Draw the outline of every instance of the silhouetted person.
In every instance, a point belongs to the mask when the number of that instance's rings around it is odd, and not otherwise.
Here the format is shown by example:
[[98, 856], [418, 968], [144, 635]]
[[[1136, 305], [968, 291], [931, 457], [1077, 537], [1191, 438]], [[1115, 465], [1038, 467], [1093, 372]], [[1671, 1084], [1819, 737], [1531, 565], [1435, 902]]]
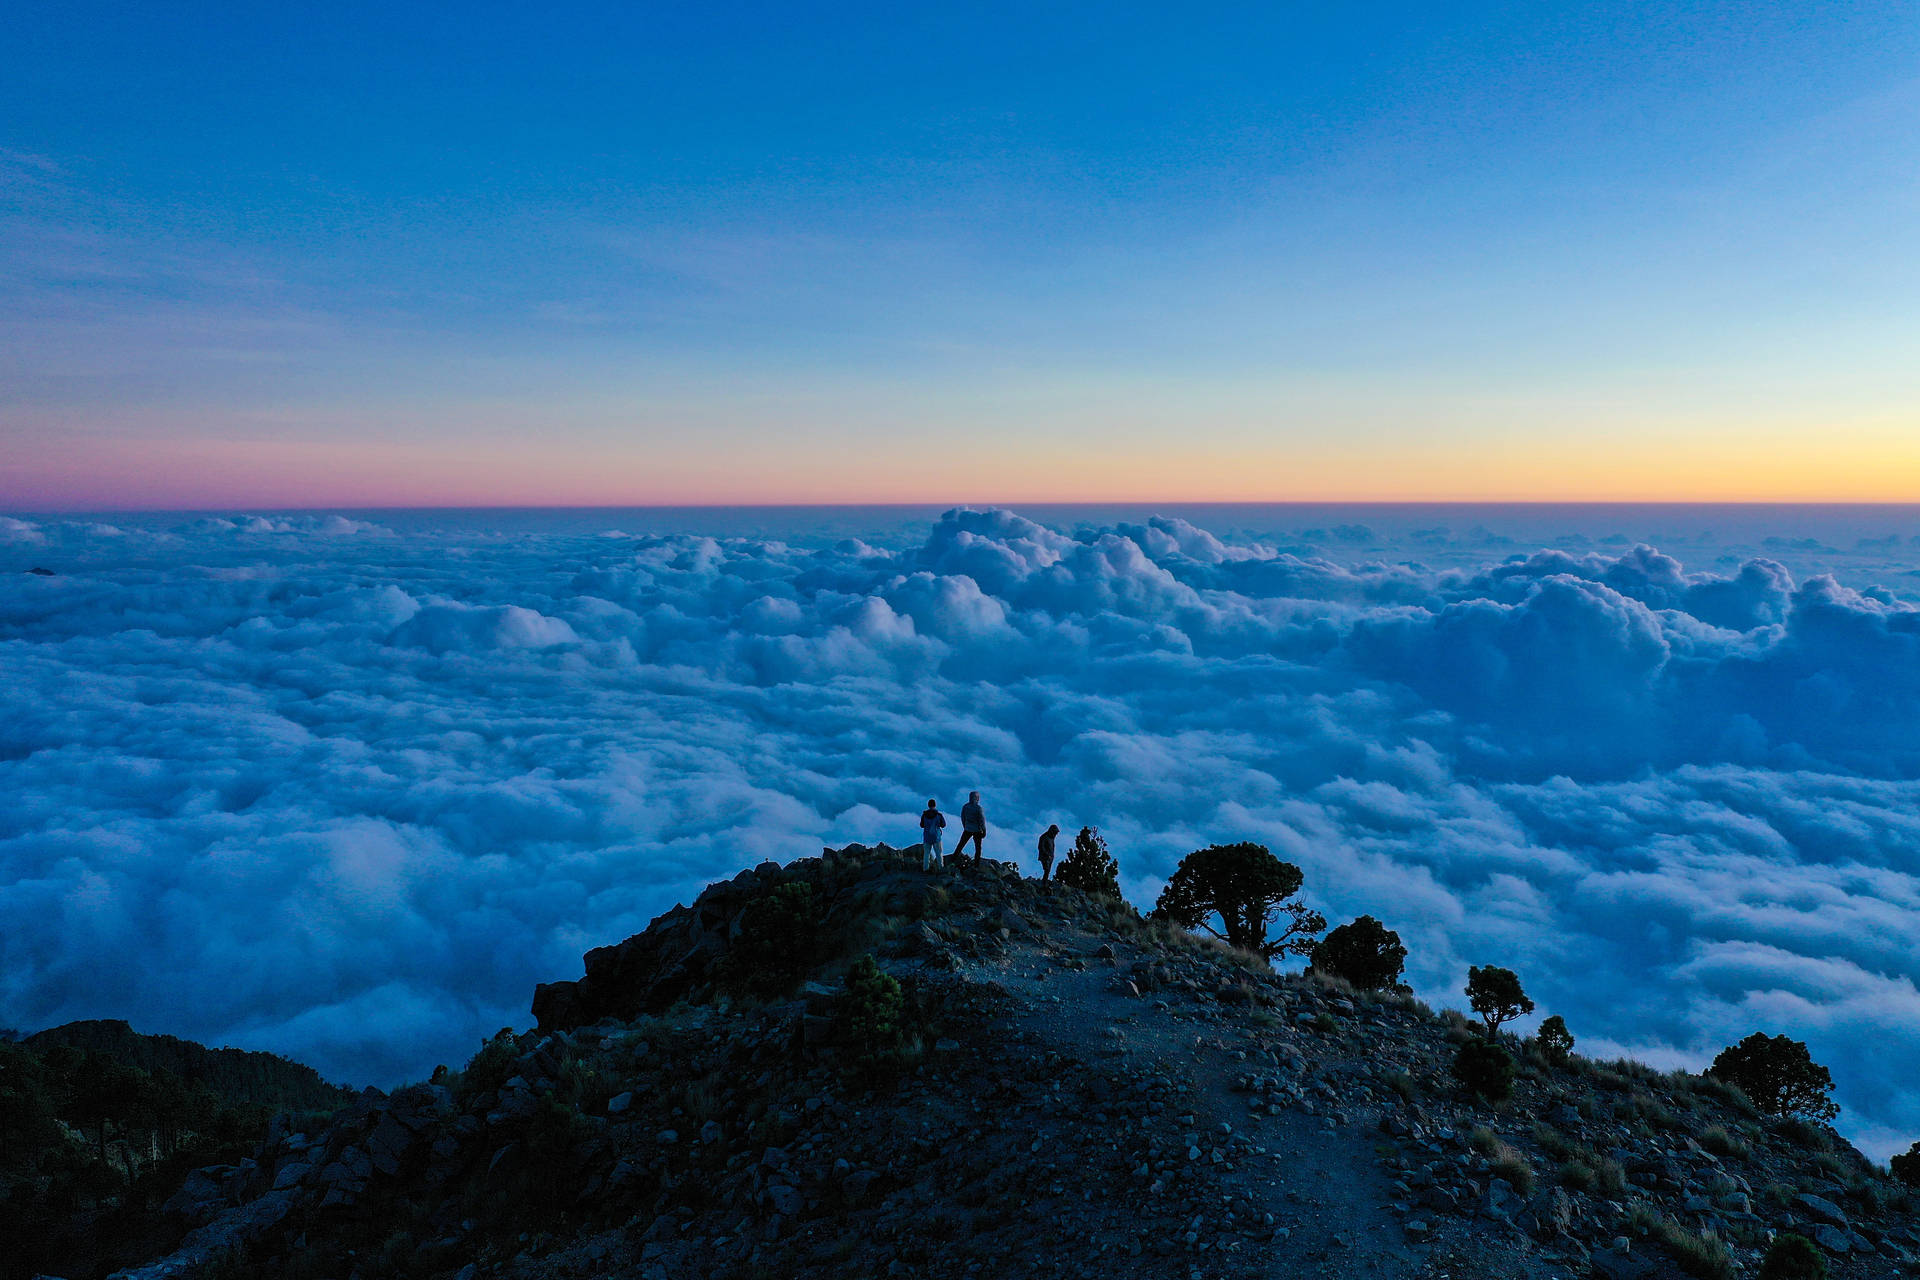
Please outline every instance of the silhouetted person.
[[976, 865], [983, 860], [982, 839], [987, 829], [978, 791], [969, 792], [969, 801], [962, 807], [961, 815], [963, 832], [955, 852], [956, 859], [962, 858], [969, 838], [974, 842]]
[[1038, 859], [1041, 866], [1043, 883], [1049, 881], [1055, 858], [1055, 845], [1060, 829], [1057, 823], [1049, 826], [1047, 830], [1040, 835], [1038, 842]]
[[940, 865], [942, 857], [942, 832], [946, 824], [946, 818], [937, 809], [936, 801], [930, 798], [920, 818], [920, 824], [923, 835], [922, 848], [922, 860], [923, 872], [932, 870]]

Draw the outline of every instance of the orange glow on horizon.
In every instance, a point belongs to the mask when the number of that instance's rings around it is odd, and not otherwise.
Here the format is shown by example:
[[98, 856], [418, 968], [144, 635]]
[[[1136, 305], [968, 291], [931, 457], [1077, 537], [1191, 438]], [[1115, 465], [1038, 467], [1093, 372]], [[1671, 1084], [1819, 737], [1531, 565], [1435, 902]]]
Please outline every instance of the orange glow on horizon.
[[827, 449], [798, 435], [728, 450], [687, 446], [590, 448], [572, 439], [535, 447], [501, 438], [455, 445], [436, 442], [162, 438], [123, 442], [106, 457], [50, 448], [35, 458], [0, 461], [0, 502], [15, 510], [764, 505], [1307, 502], [1450, 502], [1903, 503], [1920, 501], [1920, 430], [1877, 428], [1819, 433], [1778, 428], [1768, 431], [1606, 433], [1603, 448], [1590, 430], [1575, 438], [1319, 440], [1298, 444], [1123, 438], [1093, 444], [999, 434], [967, 450], [932, 452], [901, 436], [863, 441], [857, 450]]

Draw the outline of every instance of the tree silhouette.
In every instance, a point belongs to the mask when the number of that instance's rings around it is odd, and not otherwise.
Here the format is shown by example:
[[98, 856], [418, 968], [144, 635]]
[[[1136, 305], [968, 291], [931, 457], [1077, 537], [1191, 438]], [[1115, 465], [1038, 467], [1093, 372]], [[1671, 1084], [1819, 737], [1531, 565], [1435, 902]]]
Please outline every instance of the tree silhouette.
[[1759, 1110], [1776, 1116], [1800, 1115], [1816, 1121], [1831, 1121], [1840, 1111], [1828, 1096], [1834, 1087], [1829, 1070], [1813, 1061], [1805, 1044], [1785, 1036], [1770, 1036], [1757, 1032], [1721, 1052], [1705, 1073], [1740, 1088]]
[[1496, 1036], [1500, 1025], [1533, 1011], [1535, 1003], [1525, 995], [1517, 976], [1512, 970], [1491, 966], [1471, 967], [1465, 990], [1472, 1009], [1484, 1019], [1488, 1038]]
[[1558, 1014], [1547, 1017], [1541, 1024], [1536, 1036], [1536, 1045], [1551, 1062], [1565, 1063], [1571, 1055], [1575, 1041], [1563, 1018]]
[[[1157, 901], [1154, 914], [1192, 930], [1197, 928], [1269, 960], [1281, 954], [1311, 955], [1315, 936], [1325, 927], [1325, 917], [1290, 899], [1304, 881], [1300, 868], [1279, 859], [1258, 843], [1243, 842], [1200, 849], [1183, 858]], [[1269, 940], [1269, 930], [1278, 916], [1285, 916], [1288, 922], [1277, 938]]]
[[1363, 989], [1375, 989], [1399, 985], [1407, 952], [1398, 934], [1370, 915], [1363, 915], [1350, 923], [1336, 927], [1313, 947], [1310, 971], [1335, 976]]
[[1074, 845], [1054, 877], [1057, 882], [1094, 894], [1119, 898], [1118, 865], [1095, 827], [1083, 827], [1077, 836]]

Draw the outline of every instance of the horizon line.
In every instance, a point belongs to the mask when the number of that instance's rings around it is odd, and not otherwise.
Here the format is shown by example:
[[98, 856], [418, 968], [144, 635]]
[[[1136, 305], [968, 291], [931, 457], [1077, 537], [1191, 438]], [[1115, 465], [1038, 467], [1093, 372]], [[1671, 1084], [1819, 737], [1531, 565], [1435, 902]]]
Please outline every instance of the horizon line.
[[1247, 507], [1488, 508], [1580, 508], [1643, 507], [1683, 509], [1786, 508], [1920, 508], [1920, 499], [1710, 499], [1636, 498], [1524, 499], [1496, 498], [1312, 498], [1243, 499], [1121, 498], [1103, 499], [1035, 499], [963, 501], [803, 501], [575, 503], [482, 503], [261, 505], [240, 503], [231, 505], [19, 507], [0, 508], [0, 514], [16, 518], [109, 515], [297, 514], [351, 512], [712, 511], [727, 510], [1018, 510], [1022, 508], [1078, 508], [1166, 506], [1217, 508]]

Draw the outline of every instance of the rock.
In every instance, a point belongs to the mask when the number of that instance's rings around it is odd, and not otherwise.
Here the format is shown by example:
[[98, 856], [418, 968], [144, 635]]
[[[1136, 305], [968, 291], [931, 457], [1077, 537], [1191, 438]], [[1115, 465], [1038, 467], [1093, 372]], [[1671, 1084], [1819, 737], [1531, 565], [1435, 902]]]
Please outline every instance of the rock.
[[416, 1133], [389, 1113], [382, 1118], [368, 1138], [368, 1151], [372, 1168], [381, 1175], [391, 1177], [398, 1174], [402, 1163], [416, 1141]]
[[709, 1120], [704, 1123], [700, 1132], [700, 1140], [703, 1144], [710, 1145], [721, 1142], [724, 1138], [724, 1129], [717, 1121]]
[[777, 1213], [784, 1217], [795, 1217], [803, 1208], [804, 1202], [800, 1192], [792, 1186], [777, 1183], [768, 1186], [765, 1193], [768, 1205]]
[[273, 1183], [273, 1190], [285, 1190], [297, 1185], [313, 1172], [313, 1166], [309, 1162], [294, 1160], [287, 1163], [280, 1168]]
[[1562, 1188], [1554, 1187], [1541, 1192], [1534, 1197], [1527, 1207], [1527, 1228], [1537, 1241], [1547, 1242], [1565, 1235], [1572, 1230], [1577, 1216], [1573, 1200]]
[[630, 1109], [634, 1100], [634, 1094], [630, 1091], [624, 1091], [612, 1096], [607, 1103], [607, 1115], [622, 1115]]
[[1651, 1260], [1616, 1248], [1597, 1251], [1591, 1257], [1590, 1263], [1595, 1280], [1650, 1280], [1657, 1275], [1658, 1269]]
[[1853, 1247], [1853, 1238], [1852, 1233], [1830, 1224], [1822, 1223], [1813, 1228], [1811, 1238], [1822, 1250], [1829, 1254], [1845, 1254], [1851, 1252]]
[[1845, 1229], [1850, 1225], [1847, 1215], [1833, 1202], [1822, 1197], [1807, 1193], [1802, 1193], [1795, 1196], [1793, 1204], [1814, 1221]]
[[162, 1213], [203, 1220], [229, 1204], [230, 1198], [226, 1190], [227, 1184], [235, 1172], [235, 1167], [222, 1165], [197, 1169], [188, 1174], [179, 1190], [162, 1205]]
[[521, 1149], [519, 1142], [509, 1142], [495, 1151], [488, 1162], [486, 1172], [489, 1178], [499, 1172], [510, 1171], [519, 1160]]

